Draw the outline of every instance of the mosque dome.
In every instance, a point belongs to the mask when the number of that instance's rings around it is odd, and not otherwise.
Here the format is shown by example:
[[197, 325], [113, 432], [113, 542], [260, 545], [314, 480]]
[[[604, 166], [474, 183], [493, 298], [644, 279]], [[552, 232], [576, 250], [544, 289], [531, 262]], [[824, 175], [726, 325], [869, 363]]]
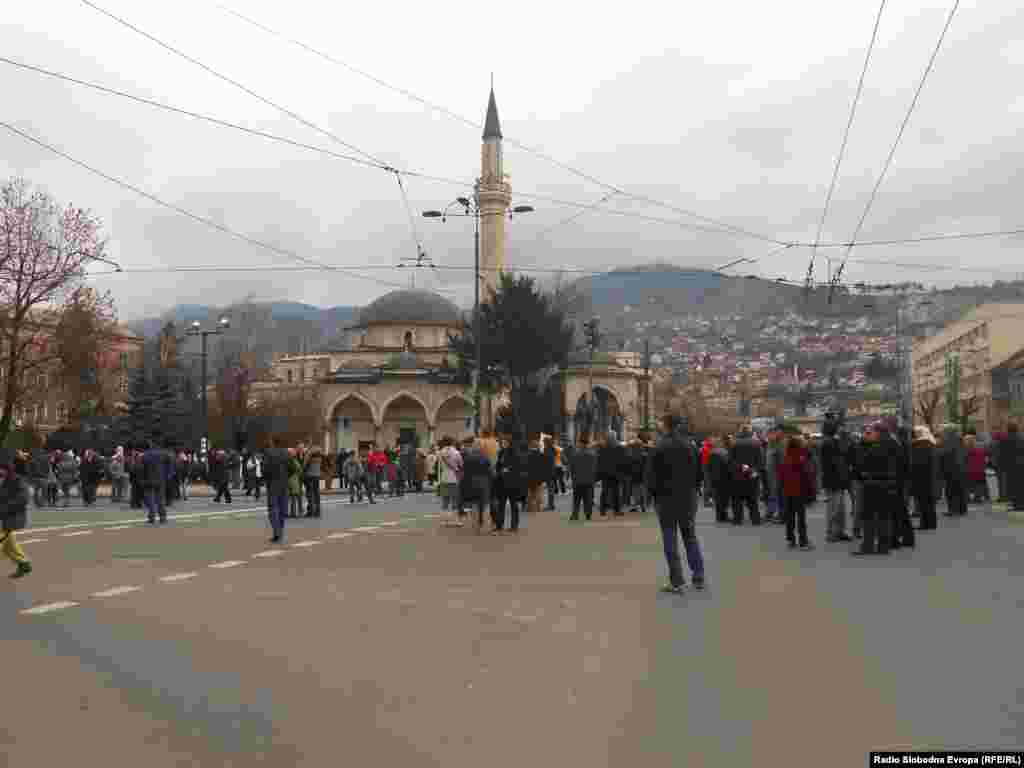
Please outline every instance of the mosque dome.
[[454, 325], [462, 322], [462, 313], [454, 303], [438, 294], [425, 290], [404, 289], [393, 291], [378, 298], [361, 310], [358, 323], [362, 326], [389, 323], [428, 323], [446, 325]]

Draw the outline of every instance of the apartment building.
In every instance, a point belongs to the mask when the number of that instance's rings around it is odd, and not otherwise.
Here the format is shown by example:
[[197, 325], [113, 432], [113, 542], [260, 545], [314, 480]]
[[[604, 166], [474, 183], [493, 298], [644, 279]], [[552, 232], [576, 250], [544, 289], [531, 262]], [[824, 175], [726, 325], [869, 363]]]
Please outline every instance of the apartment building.
[[995, 303], [978, 306], [961, 319], [942, 328], [939, 333], [929, 338], [915, 340], [911, 353], [911, 384], [914, 406], [927, 399], [940, 398], [937, 421], [941, 423], [946, 420], [945, 402], [949, 361], [959, 361], [960, 377], [960, 400], [974, 402], [975, 410], [970, 419], [981, 432], [1004, 429], [1010, 410], [1010, 401], [1004, 393], [1014, 391], [1001, 383], [1016, 380], [1008, 373], [1024, 366], [1024, 304], [1009, 304]]

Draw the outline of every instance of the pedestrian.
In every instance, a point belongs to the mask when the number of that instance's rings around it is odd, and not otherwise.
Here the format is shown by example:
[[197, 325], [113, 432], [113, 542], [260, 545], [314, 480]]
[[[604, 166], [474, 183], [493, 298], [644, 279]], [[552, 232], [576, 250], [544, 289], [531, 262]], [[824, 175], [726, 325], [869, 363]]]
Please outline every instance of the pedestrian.
[[729, 454], [726, 448], [724, 439], [716, 437], [712, 439], [712, 449], [708, 458], [707, 473], [711, 487], [710, 495], [713, 501], [716, 523], [730, 523], [730, 508], [732, 496], [733, 474]]
[[594, 486], [597, 478], [598, 462], [598, 455], [596, 450], [590, 446], [589, 436], [585, 432], [579, 436], [578, 446], [572, 453], [570, 466], [573, 488], [573, 505], [570, 520], [574, 521], [578, 520], [581, 509], [587, 522], [592, 519], [594, 500]]
[[479, 440], [475, 440], [468, 446], [463, 456], [463, 475], [461, 485], [463, 503], [469, 503], [475, 510], [475, 527], [477, 534], [483, 534], [485, 506], [490, 512], [491, 494], [491, 477], [492, 469], [489, 461], [483, 451]]
[[251, 491], [257, 501], [261, 498], [261, 488], [264, 480], [263, 457], [258, 454], [251, 454], [247, 460], [246, 467], [248, 478], [249, 489], [247, 491], [247, 496]]
[[289, 517], [298, 518], [303, 516], [302, 464], [296, 448], [288, 448], [287, 452], [288, 460], [287, 465], [288, 475], [288, 491], [290, 502]]
[[127, 473], [125, 465], [125, 456], [123, 447], [118, 446], [115, 450], [110, 462], [109, 469], [109, 473], [111, 480], [111, 502], [119, 502], [123, 501], [124, 489], [127, 477]]
[[967, 492], [968, 502], [987, 503], [991, 502], [987, 479], [988, 452], [978, 444], [976, 434], [970, 432], [965, 439], [965, 445], [968, 487]]
[[30, 561], [17, 541], [16, 531], [21, 530], [27, 525], [28, 488], [23, 480], [17, 475], [13, 458], [5, 451], [0, 457], [0, 538], [3, 554], [15, 564], [16, 569], [11, 578], [21, 578], [31, 573], [33, 569]]
[[307, 517], [316, 518], [321, 517], [321, 490], [320, 486], [323, 455], [319, 448], [314, 447], [306, 452], [303, 462], [303, 476], [306, 498]]
[[940, 455], [943, 479], [946, 494], [947, 506], [946, 516], [964, 516], [967, 512], [967, 459], [959, 429], [954, 425], [947, 425], [943, 432], [943, 447]]
[[461, 516], [461, 503], [459, 497], [459, 484], [463, 470], [462, 456], [454, 446], [452, 438], [444, 437], [441, 442], [441, 448], [438, 462], [439, 472], [439, 484], [443, 525], [462, 525]]
[[817, 478], [807, 445], [801, 435], [793, 435], [787, 442], [783, 460], [778, 467], [779, 486], [782, 493], [787, 542], [790, 548], [798, 547], [798, 537], [800, 550], [812, 550], [813, 546], [808, 537], [806, 511], [809, 501], [815, 498], [817, 489]]
[[936, 452], [934, 437], [928, 427], [922, 425], [914, 428], [911, 454], [910, 489], [920, 521], [918, 530], [933, 530], [937, 529], [936, 506], [938, 486], [939, 462]]
[[765, 464], [764, 486], [766, 494], [766, 511], [765, 522], [780, 524], [784, 522], [782, 495], [779, 487], [778, 468], [784, 459], [785, 449], [785, 437], [781, 429], [777, 427], [768, 433], [764, 452]]
[[529, 489], [529, 453], [528, 446], [521, 432], [515, 432], [499, 453], [497, 475], [502, 487], [502, 493], [495, 516], [495, 526], [497, 531], [504, 530], [504, 520], [505, 502], [507, 499], [509, 511], [509, 524], [507, 529], [509, 533], [515, 533], [519, 531], [521, 511], [526, 509]]
[[290, 457], [281, 447], [279, 437], [273, 436], [270, 441], [270, 446], [266, 452], [262, 470], [266, 479], [268, 510], [269, 521], [272, 529], [272, 537], [269, 543], [282, 543], [288, 506], [290, 475], [289, 468]]
[[892, 536], [893, 511], [902, 492], [898, 474], [898, 459], [883, 440], [888, 432], [888, 426], [882, 422], [875, 422], [865, 431], [863, 452], [860, 457], [859, 470], [863, 492], [862, 523], [863, 539], [859, 548], [853, 551], [853, 555], [885, 555], [889, 553]]
[[555, 498], [558, 493], [558, 483], [557, 472], [559, 457], [559, 452], [553, 436], [549, 435], [544, 439], [544, 453], [548, 471], [548, 478], [546, 482], [547, 494], [547, 502], [546, 511], [555, 511]]
[[763, 472], [763, 459], [759, 443], [754, 437], [750, 426], [746, 425], [737, 436], [730, 452], [730, 462], [733, 474], [732, 490], [733, 494], [733, 525], [742, 525], [744, 517], [744, 506], [748, 507], [751, 525], [761, 525], [758, 492], [759, 482]]
[[663, 419], [664, 434], [651, 453], [646, 472], [646, 485], [653, 495], [662, 535], [663, 546], [669, 572], [669, 582], [662, 590], [667, 592], [681, 593], [685, 586], [678, 541], [681, 534], [694, 587], [700, 591], [706, 584], [703, 559], [699, 542], [695, 533], [695, 518], [698, 495], [702, 478], [702, 469], [698, 452], [688, 436], [686, 421], [676, 415], [668, 414]]
[[350, 503], [361, 502], [363, 494], [364, 486], [371, 504], [373, 502], [372, 486], [367, 481], [366, 468], [364, 462], [353, 452], [346, 457], [343, 466], [343, 476], [349, 490]]
[[79, 470], [78, 463], [70, 450], [66, 452], [58, 452], [58, 463], [56, 469], [56, 474], [64, 500], [64, 507], [70, 506], [71, 491], [74, 486], [79, 483]]
[[79, 468], [82, 498], [84, 505], [88, 507], [95, 503], [98, 485], [103, 475], [103, 467], [93, 449], [87, 449], [84, 453], [82, 462]]
[[528, 480], [527, 511], [528, 515], [536, 515], [542, 511], [544, 487], [550, 476], [550, 468], [541, 443], [541, 438], [539, 434], [535, 434], [530, 437], [528, 445]]
[[167, 514], [165, 504], [165, 487], [166, 479], [164, 463], [164, 452], [150, 444], [141, 457], [141, 476], [145, 507], [147, 512], [147, 523], [156, 524], [158, 519], [161, 524], [165, 524], [167, 520]]
[[47, 480], [51, 469], [49, 460], [45, 451], [41, 450], [37, 450], [33, 452], [30, 470], [30, 475], [33, 488], [34, 503], [37, 508], [43, 507], [47, 501]]
[[219, 503], [222, 497], [227, 504], [232, 504], [231, 485], [231, 473], [226, 452], [222, 449], [217, 449], [210, 458], [209, 467], [209, 479], [215, 490], [214, 502]]
[[846, 531], [846, 496], [850, 486], [849, 469], [849, 460], [846, 450], [845, 442], [840, 439], [838, 423], [833, 419], [827, 419], [823, 427], [824, 438], [820, 445], [821, 480], [826, 494], [827, 512], [826, 541], [831, 543], [853, 541]]

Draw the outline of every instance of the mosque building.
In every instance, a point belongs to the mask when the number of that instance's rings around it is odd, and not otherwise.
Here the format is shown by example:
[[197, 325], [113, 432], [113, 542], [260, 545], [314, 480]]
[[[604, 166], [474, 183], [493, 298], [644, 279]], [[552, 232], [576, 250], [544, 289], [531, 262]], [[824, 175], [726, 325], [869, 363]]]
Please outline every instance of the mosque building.
[[[360, 310], [357, 322], [347, 330], [348, 349], [328, 349], [316, 354], [286, 355], [275, 360], [270, 371], [274, 385], [315, 385], [324, 416], [323, 450], [333, 452], [411, 441], [425, 448], [445, 436], [460, 439], [474, 434], [474, 411], [469, 390], [459, 379], [448, 346], [448, 336], [460, 333], [471, 318], [448, 299], [430, 290], [400, 289], [381, 296]], [[598, 425], [616, 431], [624, 440], [641, 428], [650, 400], [650, 377], [640, 366], [639, 356], [630, 352], [605, 355], [592, 371], [587, 361], [575, 360], [558, 374], [562, 398], [562, 433], [572, 440], [586, 412], [587, 392], [593, 382], [594, 401], [598, 406]], [[493, 88], [489, 96], [482, 140], [481, 173], [475, 189], [480, 215], [481, 300], [487, 300], [505, 266], [505, 224], [511, 201], [511, 187], [503, 166], [502, 135]], [[481, 416], [483, 428], [492, 425], [495, 402], [484, 402]]]

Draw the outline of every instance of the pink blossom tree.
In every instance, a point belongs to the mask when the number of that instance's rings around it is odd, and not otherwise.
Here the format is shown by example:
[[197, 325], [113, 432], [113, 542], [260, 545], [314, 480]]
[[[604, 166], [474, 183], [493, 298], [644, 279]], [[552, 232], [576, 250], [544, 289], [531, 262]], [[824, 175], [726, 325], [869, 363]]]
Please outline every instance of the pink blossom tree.
[[[23, 179], [14, 178], [0, 186], [0, 358], [2, 414], [0, 418], [0, 442], [6, 439], [18, 408], [25, 404], [26, 396], [39, 395], [30, 381], [31, 374], [48, 370], [61, 361], [61, 347], [54, 338], [55, 331], [62, 326], [65, 311], [81, 311], [86, 268], [103, 257], [105, 243], [100, 234], [101, 222], [88, 211], [70, 205], [62, 207], [44, 191], [34, 189]], [[105, 312], [112, 306], [107, 297], [93, 303]], [[83, 334], [91, 333], [89, 329], [81, 328]]]

